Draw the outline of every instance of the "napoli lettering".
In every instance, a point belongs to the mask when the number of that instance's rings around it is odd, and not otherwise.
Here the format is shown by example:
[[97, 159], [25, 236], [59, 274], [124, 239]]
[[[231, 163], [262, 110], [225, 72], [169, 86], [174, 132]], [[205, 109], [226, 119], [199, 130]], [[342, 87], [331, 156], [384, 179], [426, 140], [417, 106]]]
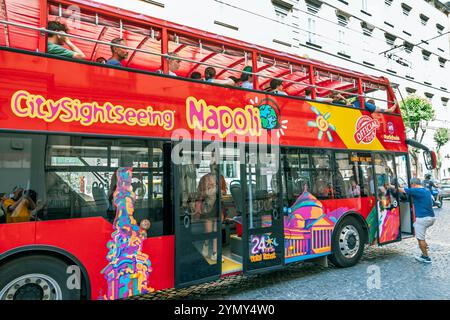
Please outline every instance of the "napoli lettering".
[[261, 120], [259, 111], [260, 110], [249, 105], [244, 108], [236, 108], [232, 109], [226, 106], [220, 106], [216, 107], [208, 104], [203, 100], [198, 100], [194, 97], [189, 97], [186, 101], [186, 115], [188, 126], [192, 129], [198, 129], [213, 134], [217, 134], [222, 138], [224, 138], [231, 133], [238, 135], [242, 135], [261, 136]]
[[175, 118], [175, 112], [170, 110], [158, 111], [149, 106], [145, 109], [141, 109], [127, 108], [107, 102], [102, 105], [96, 102], [82, 102], [77, 99], [73, 99], [66, 97], [62, 98], [57, 101], [51, 99], [47, 99], [40, 95], [35, 95], [23, 90], [19, 90], [13, 95], [11, 101], [11, 110], [17, 117], [26, 118], [39, 119], [49, 123], [59, 120], [66, 123], [77, 122], [84, 126], [90, 126], [96, 123], [111, 124], [124, 124], [130, 126], [150, 127], [159, 126], [168, 131], [173, 129]]

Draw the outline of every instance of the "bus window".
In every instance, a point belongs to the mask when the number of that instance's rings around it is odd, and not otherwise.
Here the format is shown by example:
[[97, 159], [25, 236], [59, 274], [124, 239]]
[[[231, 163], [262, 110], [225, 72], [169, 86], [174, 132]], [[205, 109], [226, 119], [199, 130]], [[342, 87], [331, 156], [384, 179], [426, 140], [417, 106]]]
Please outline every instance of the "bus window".
[[1, 205], [0, 212], [0, 223], [15, 223], [32, 221], [37, 211], [37, 205], [41, 203], [42, 196], [41, 192], [36, 185], [36, 179], [32, 179], [33, 175], [32, 165], [35, 161], [32, 160], [38, 156], [33, 153], [32, 138], [19, 135], [10, 135], [3, 134], [0, 138], [0, 201]]
[[370, 154], [360, 153], [348, 153], [340, 152], [335, 154], [336, 164], [335, 186], [336, 190], [336, 198], [352, 198], [367, 197], [373, 195], [373, 190], [374, 190], [371, 165], [372, 158]]
[[287, 200], [289, 207], [296, 200], [298, 196], [302, 194], [305, 188], [319, 199], [330, 199], [335, 198], [335, 187], [332, 179], [333, 175], [330, 165], [331, 163], [331, 154], [327, 152], [293, 149], [283, 151], [282, 161], [283, 165], [283, 178], [284, 188], [286, 191]]
[[278, 157], [276, 154], [266, 153], [260, 150], [258, 153], [249, 152], [249, 162], [247, 165], [247, 186], [248, 194], [247, 211], [249, 218], [250, 229], [270, 227], [272, 226], [272, 211], [277, 206], [279, 193], [277, 180], [278, 170]]
[[163, 199], [162, 194], [163, 172], [163, 156], [161, 143], [138, 140], [125, 140], [99, 139], [65, 136], [49, 136], [47, 147], [46, 174], [47, 192], [47, 212], [43, 219], [48, 220], [91, 217], [98, 216], [113, 221], [116, 213], [115, 206], [113, 201], [117, 178], [115, 175], [119, 167], [133, 167], [132, 185], [135, 196], [134, 211], [134, 217], [138, 224], [147, 218], [151, 223], [151, 228], [148, 232], [148, 236], [163, 235]]
[[309, 169], [309, 154], [298, 154], [298, 150], [289, 149], [283, 152], [282, 158], [283, 170], [282, 168], [283, 193], [285, 197], [284, 201], [287, 202], [284, 206], [289, 206], [293, 204], [296, 200], [302, 193], [305, 187], [310, 191], [311, 185], [311, 179], [309, 170], [301, 170], [301, 168]]
[[336, 191], [336, 198], [349, 198], [360, 197], [361, 193], [357, 175], [357, 167], [355, 167], [355, 163], [350, 162], [350, 153], [335, 153], [336, 169], [335, 181]]

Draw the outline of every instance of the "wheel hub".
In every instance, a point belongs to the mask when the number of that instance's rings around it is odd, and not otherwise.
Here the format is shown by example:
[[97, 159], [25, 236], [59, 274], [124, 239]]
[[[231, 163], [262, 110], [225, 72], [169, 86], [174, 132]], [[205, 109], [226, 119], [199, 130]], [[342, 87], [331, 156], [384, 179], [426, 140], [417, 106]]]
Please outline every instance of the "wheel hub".
[[346, 225], [342, 230], [339, 237], [339, 244], [341, 252], [343, 256], [349, 259], [353, 258], [358, 253], [360, 246], [360, 237], [358, 231], [355, 227], [351, 225]]
[[46, 275], [40, 274], [28, 274], [15, 279], [6, 285], [0, 293], [0, 300], [62, 300], [62, 294], [61, 289], [57, 282], [52, 278]]

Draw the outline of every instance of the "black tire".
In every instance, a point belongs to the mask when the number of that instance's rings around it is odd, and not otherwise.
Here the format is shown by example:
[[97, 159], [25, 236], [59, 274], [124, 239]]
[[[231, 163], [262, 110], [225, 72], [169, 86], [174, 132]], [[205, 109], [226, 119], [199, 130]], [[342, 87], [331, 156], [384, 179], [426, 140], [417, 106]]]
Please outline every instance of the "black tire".
[[[358, 220], [354, 217], [348, 216], [341, 221], [334, 231], [332, 242], [332, 253], [329, 257], [330, 261], [337, 267], [350, 267], [356, 265], [362, 257], [366, 238], [363, 228]], [[350, 254], [343, 254], [350, 251], [341, 248], [341, 243], [351, 249]], [[340, 237], [344, 237], [348, 234], [349, 238], [347, 242], [343, 241]], [[354, 242], [352, 239], [353, 236]]]
[[69, 289], [67, 283], [71, 274], [67, 272], [69, 265], [61, 260], [50, 256], [40, 255], [31, 255], [12, 260], [0, 266], [0, 300], [4, 299], [13, 300], [80, 300], [80, 289]]

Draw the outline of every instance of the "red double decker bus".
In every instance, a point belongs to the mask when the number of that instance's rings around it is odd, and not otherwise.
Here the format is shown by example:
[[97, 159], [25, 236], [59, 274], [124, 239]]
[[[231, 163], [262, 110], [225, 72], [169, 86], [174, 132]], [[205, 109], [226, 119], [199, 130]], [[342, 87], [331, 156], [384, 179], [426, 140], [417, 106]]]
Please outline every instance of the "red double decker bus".
[[[297, 261], [327, 257], [337, 266], [348, 267], [357, 263], [363, 254], [364, 244], [382, 245], [398, 241], [413, 234], [413, 216], [410, 202], [387, 190], [386, 184], [406, 184], [410, 174], [405, 130], [392, 87], [386, 78], [370, 76], [315, 61], [89, 1], [4, 0], [0, 18], [0, 191], [2, 195], [0, 234], [0, 300], [35, 299], [118, 299], [174, 287], [178, 288], [213, 280], [236, 273], [256, 273], [280, 268]], [[46, 53], [49, 21], [58, 21], [69, 25], [69, 38], [87, 56], [86, 60], [76, 60]], [[111, 40], [123, 38], [126, 44], [117, 46], [129, 52], [119, 67], [95, 62], [111, 56]], [[225, 82], [190, 79], [193, 72], [203, 74], [208, 66], [216, 69], [216, 80], [242, 79], [253, 87], [227, 86]], [[372, 113], [364, 108], [367, 98], [374, 99], [379, 109]]]

